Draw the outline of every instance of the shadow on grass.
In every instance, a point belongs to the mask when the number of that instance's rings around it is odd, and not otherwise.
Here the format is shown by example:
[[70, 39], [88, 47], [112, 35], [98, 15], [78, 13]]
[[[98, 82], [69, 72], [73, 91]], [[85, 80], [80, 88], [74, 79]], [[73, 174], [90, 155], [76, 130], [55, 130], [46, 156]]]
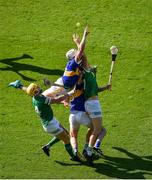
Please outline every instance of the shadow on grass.
[[[115, 157], [104, 155], [103, 158], [104, 162], [102, 163], [94, 163], [94, 166], [89, 168], [93, 168], [97, 173], [105, 175], [112, 178], [129, 179], [145, 179], [144, 175], [147, 174], [152, 176], [152, 156], [145, 156], [141, 157], [130, 152], [122, 148], [117, 147], [113, 147], [114, 149], [120, 151], [118, 152], [124, 153], [128, 156], [127, 158]], [[63, 166], [83, 165], [85, 164], [77, 164], [63, 163], [58, 161], [54, 161], [57, 163]]]
[[107, 176], [115, 178], [128, 179], [142, 179], [146, 178], [143, 176], [146, 174], [148, 174], [152, 176], [152, 156], [145, 156], [141, 157], [130, 152], [122, 148], [116, 147], [112, 147], [122, 153], [124, 153], [130, 158], [113, 157], [105, 155], [104, 154], [103, 160], [104, 158], [104, 163], [101, 163], [95, 164], [95, 171], [101, 174], [107, 175]]
[[19, 72], [22, 71], [27, 70], [32, 72], [36, 72], [41, 74], [50, 75], [57, 75], [62, 76], [64, 71], [59, 69], [51, 69], [43, 68], [41, 67], [28, 64], [20, 63], [15, 61], [17, 61], [23, 59], [33, 59], [33, 57], [27, 54], [23, 54], [22, 56], [13, 58], [8, 58], [0, 60], [0, 63], [2, 63], [8, 66], [4, 67], [5, 68], [0, 68], [1, 71], [12, 71], [16, 73], [21, 76], [21, 78], [27, 81], [36, 81], [35, 79], [28, 77], [21, 73]]
[[55, 160], [56, 163], [61, 165], [64, 166], [80, 166], [84, 165], [78, 162], [75, 162], [79, 164], [71, 163], [66, 163], [59, 161]]

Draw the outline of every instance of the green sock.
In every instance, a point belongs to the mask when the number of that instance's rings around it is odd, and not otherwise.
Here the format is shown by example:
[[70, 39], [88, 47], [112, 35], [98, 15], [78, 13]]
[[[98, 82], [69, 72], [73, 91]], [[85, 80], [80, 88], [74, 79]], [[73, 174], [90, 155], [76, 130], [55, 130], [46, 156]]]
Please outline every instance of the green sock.
[[61, 140], [56, 137], [53, 137], [51, 140], [46, 146], [49, 148]]
[[71, 144], [65, 144], [65, 148], [69, 155], [73, 158], [75, 157], [75, 155], [72, 148]]

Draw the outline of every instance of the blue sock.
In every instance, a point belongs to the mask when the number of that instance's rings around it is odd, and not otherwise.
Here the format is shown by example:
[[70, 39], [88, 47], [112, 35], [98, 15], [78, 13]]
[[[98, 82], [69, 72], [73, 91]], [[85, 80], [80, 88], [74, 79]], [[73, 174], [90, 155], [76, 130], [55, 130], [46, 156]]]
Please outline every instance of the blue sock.
[[99, 139], [97, 139], [94, 147], [96, 148], [100, 148], [101, 142]]

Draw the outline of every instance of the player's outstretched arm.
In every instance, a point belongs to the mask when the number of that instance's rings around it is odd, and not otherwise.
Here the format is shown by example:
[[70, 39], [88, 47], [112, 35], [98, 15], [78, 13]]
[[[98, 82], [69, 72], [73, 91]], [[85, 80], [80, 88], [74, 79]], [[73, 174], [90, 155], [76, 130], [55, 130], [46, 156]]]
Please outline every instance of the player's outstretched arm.
[[73, 40], [75, 44], [76, 44], [78, 49], [79, 49], [80, 44], [81, 42], [80, 38], [78, 34], [73, 34]]
[[56, 103], [60, 103], [65, 100], [67, 99], [67, 100], [72, 96], [74, 96], [72, 95], [76, 92], [75, 91], [76, 86], [74, 86], [74, 88], [70, 91], [66, 93], [68, 94], [65, 94], [65, 95], [54, 98], [51, 98], [51, 104]]
[[85, 48], [86, 38], [89, 33], [87, 25], [84, 30], [83, 36], [81, 41], [79, 45], [78, 44], [78, 49], [77, 53], [75, 57], [76, 61], [79, 62], [81, 61], [81, 58], [83, 54], [83, 52]]
[[51, 104], [53, 104], [58, 103], [56, 104], [61, 103], [61, 101], [63, 101], [67, 98], [69, 98], [69, 95], [67, 93], [66, 95], [59, 97], [55, 98], [51, 98]]
[[[81, 56], [82, 62], [82, 66], [84, 69], [89, 70], [90, 69], [90, 65], [89, 64], [85, 53], [83, 49], [83, 52]], [[73, 40], [77, 46], [79, 50], [81, 47], [80, 46], [81, 42], [80, 38], [77, 34], [73, 34]]]
[[98, 87], [98, 92], [102, 92], [106, 90], [111, 90], [111, 85], [108, 84], [108, 85], [100, 87]]

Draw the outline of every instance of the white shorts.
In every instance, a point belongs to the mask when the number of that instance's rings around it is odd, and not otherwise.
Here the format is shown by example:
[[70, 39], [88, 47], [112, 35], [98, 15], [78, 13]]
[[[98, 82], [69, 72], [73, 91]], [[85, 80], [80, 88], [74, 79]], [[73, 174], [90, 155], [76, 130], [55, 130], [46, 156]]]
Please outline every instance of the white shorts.
[[79, 130], [80, 125], [85, 125], [83, 126], [91, 127], [91, 121], [90, 119], [86, 113], [87, 112], [79, 111], [75, 111], [71, 113], [69, 117], [70, 129], [77, 130]]
[[85, 109], [91, 119], [92, 118], [102, 117], [102, 112], [99, 100], [88, 100], [86, 101], [85, 102]]
[[63, 133], [63, 129], [60, 125], [60, 124], [54, 116], [53, 118], [49, 123], [47, 126], [43, 126], [44, 131], [51, 134], [55, 136], [61, 133], [62, 131]]

